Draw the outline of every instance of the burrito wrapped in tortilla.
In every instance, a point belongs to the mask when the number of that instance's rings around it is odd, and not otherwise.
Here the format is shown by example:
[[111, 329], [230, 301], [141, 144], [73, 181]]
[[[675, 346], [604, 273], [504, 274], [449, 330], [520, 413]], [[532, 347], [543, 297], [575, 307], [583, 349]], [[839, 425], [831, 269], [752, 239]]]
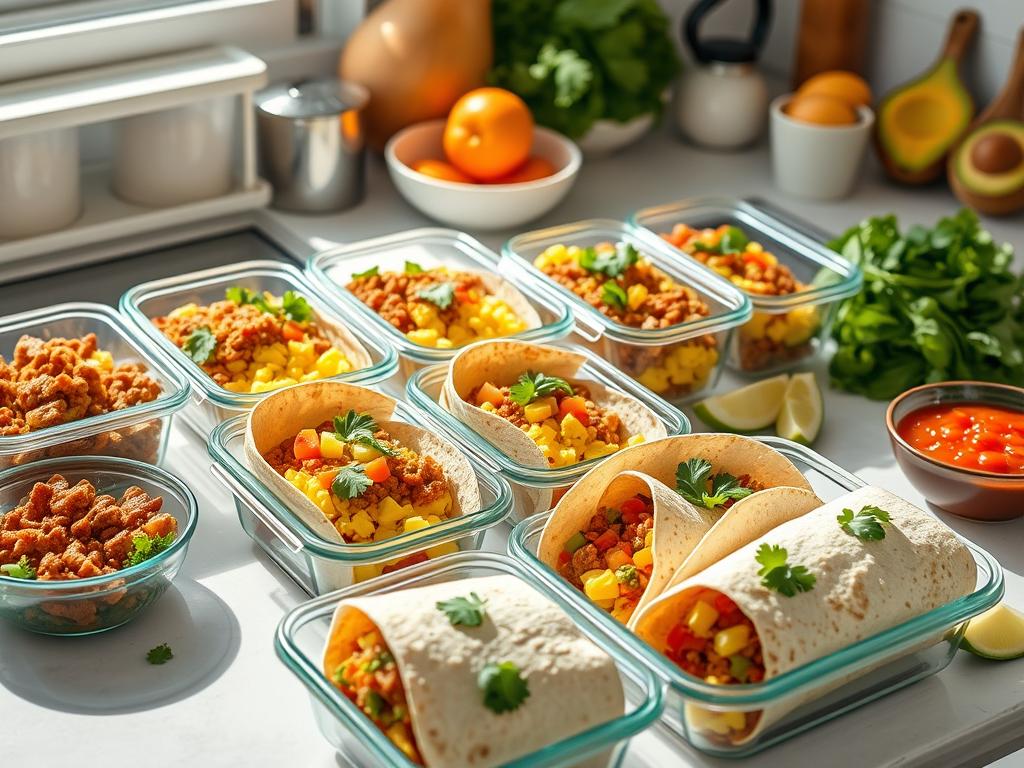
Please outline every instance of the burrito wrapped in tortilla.
[[412, 762], [434, 768], [486, 768], [503, 764], [623, 715], [625, 702], [621, 679], [611, 657], [583, 635], [563, 611], [522, 580], [512, 576], [495, 576], [454, 581], [384, 594], [340, 600], [333, 618], [323, 658], [323, 672]]
[[[606, 457], [630, 445], [666, 436], [665, 427], [652, 410], [632, 396], [616, 391], [580, 372], [587, 357], [565, 349], [516, 341], [486, 341], [469, 346], [453, 358], [440, 398], [443, 407], [521, 465], [540, 468], [558, 468]], [[534, 512], [550, 508], [551, 491], [536, 491], [531, 499]]]
[[[691, 574], [650, 604], [637, 616], [636, 633], [686, 672], [714, 684], [756, 683], [779, 675], [970, 593], [976, 585], [976, 565], [969, 551], [950, 529], [932, 516], [884, 490], [866, 486], [767, 531], [702, 570]], [[821, 689], [760, 710], [714, 712], [688, 704], [689, 726], [711, 740], [734, 745], [746, 743], [808, 699], [823, 693]], [[751, 504], [788, 504], [785, 496], [765, 496], [751, 497]], [[736, 539], [748, 539], [746, 533], [736, 530]], [[783, 517], [791, 513], [768, 511]], [[728, 549], [724, 535], [719, 544]]]
[[[570, 489], [554, 508], [542, 534], [538, 552], [539, 559], [632, 629], [639, 611], [672, 583], [677, 570], [700, 550], [716, 551], [720, 557], [731, 551], [722, 547], [717, 520], [721, 517], [745, 518], [745, 510], [754, 509], [749, 527], [741, 522], [738, 531], [760, 531], [759, 506], [750, 502], [761, 490], [784, 481], [802, 486], [791, 490], [810, 496], [815, 507], [822, 504], [808, 488], [806, 479], [787, 459], [760, 442], [730, 435], [692, 435], [661, 440], [624, 451], [588, 473]], [[784, 521], [772, 517], [772, 527]], [[707, 548], [701, 543], [710, 536], [711, 540]], [[658, 480], [646, 472], [657, 472]], [[671, 489], [660, 478], [673, 483]], [[611, 465], [620, 472], [613, 475]]]
[[[272, 393], [249, 413], [245, 441], [245, 459], [252, 472], [308, 526], [327, 541], [353, 543], [373, 542], [425, 528], [449, 518], [481, 509], [477, 480], [466, 457], [450, 443], [419, 427], [394, 418], [395, 400], [371, 390], [338, 382], [312, 382]], [[455, 544], [446, 544], [396, 565], [403, 566], [455, 550]]]

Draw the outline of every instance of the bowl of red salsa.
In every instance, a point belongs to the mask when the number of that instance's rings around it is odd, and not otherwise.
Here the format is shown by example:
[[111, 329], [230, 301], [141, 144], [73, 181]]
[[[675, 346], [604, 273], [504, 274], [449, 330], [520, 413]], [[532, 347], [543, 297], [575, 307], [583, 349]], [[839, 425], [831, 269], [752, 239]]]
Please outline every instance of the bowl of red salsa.
[[886, 421], [895, 457], [904, 473], [917, 490], [934, 505], [960, 516], [983, 521], [1009, 520], [1024, 516], [1024, 388], [993, 383], [960, 381], [929, 384], [908, 390], [893, 400], [887, 409]]

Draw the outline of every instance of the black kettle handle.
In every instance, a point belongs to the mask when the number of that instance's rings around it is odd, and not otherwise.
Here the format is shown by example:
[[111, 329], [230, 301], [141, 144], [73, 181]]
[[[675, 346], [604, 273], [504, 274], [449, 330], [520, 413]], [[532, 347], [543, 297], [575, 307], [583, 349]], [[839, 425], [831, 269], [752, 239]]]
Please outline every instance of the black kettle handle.
[[[684, 21], [683, 33], [697, 60], [702, 63], [721, 60], [721, 56], [717, 55], [714, 44], [710, 48], [699, 41], [698, 33], [700, 24], [709, 13], [726, 0], [698, 0]], [[755, 16], [750, 35], [748, 40], [728, 41], [733, 49], [737, 47], [743, 49], [749, 53], [745, 60], [751, 61], [756, 58], [768, 34], [772, 17], [772, 0], [756, 0], [757, 4]]]

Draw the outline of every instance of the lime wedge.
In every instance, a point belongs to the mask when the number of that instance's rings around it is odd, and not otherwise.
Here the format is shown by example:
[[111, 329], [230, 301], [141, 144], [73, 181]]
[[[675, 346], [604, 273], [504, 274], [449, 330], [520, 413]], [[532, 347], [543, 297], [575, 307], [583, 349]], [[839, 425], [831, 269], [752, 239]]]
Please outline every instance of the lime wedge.
[[823, 400], [814, 373], [800, 373], [792, 376], [785, 391], [782, 405], [776, 424], [776, 432], [781, 437], [809, 445], [817, 438], [823, 419]]
[[708, 398], [696, 404], [694, 408], [696, 415], [712, 428], [722, 431], [743, 433], [752, 432], [770, 427], [778, 418], [789, 379], [789, 375], [783, 374], [772, 378], [766, 379], [721, 395]]
[[977, 656], [988, 659], [1001, 660], [1015, 659], [1024, 656], [1024, 615], [1002, 602], [984, 613], [970, 620], [961, 645], [963, 649]]

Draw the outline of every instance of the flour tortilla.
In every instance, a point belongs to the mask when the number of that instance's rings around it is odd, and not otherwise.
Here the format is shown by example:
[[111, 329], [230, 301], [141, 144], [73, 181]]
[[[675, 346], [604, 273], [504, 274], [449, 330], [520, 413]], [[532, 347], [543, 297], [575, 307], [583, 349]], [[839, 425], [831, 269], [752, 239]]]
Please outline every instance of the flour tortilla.
[[[583, 635], [566, 613], [521, 579], [506, 575], [453, 581], [389, 593], [341, 600], [334, 614], [322, 663], [327, 678], [354, 649], [357, 638], [376, 625], [394, 657], [405, 689], [417, 744], [426, 765], [431, 768], [487, 768], [497, 766], [621, 716], [626, 705], [621, 680], [612, 658]], [[530, 694], [518, 708], [498, 715], [483, 705], [476, 678], [486, 663], [514, 662], [527, 680]], [[434, 607], [438, 601], [467, 596], [473, 591], [487, 603], [481, 627], [452, 626], [446, 614]], [[587, 766], [607, 765], [606, 757], [586, 762]]]
[[343, 537], [318, 507], [267, 463], [263, 455], [304, 428], [313, 428], [350, 410], [369, 414], [402, 445], [421, 455], [432, 455], [443, 468], [453, 500], [452, 516], [477, 512], [482, 505], [474, 472], [466, 457], [450, 443], [419, 427], [393, 419], [396, 400], [366, 388], [334, 381], [314, 381], [273, 392], [254, 407], [248, 415], [245, 439], [245, 460], [251, 471], [315, 533], [328, 542], [344, 543]]
[[585, 530], [591, 517], [602, 508], [616, 508], [625, 500], [641, 494], [652, 499], [654, 515], [653, 539], [652, 544], [653, 568], [649, 583], [626, 626], [631, 628], [644, 607], [663, 591], [673, 573], [710, 529], [714, 519], [710, 512], [694, 507], [665, 485], [639, 472], [627, 471], [615, 476], [604, 489], [591, 485], [592, 493], [575, 496], [571, 505], [565, 505], [565, 497], [555, 506], [543, 530], [538, 550], [539, 559], [554, 570], [558, 571], [558, 559], [568, 539], [581, 530]]
[[353, 371], [364, 369], [372, 365], [373, 361], [369, 353], [363, 345], [349, 330], [347, 326], [322, 313], [315, 306], [311, 305], [314, 319], [324, 336], [330, 341], [331, 345], [343, 353], [350, 363]]
[[[635, 625], [637, 634], [656, 649], [664, 651], [668, 632], [688, 611], [702, 588], [716, 589], [734, 601], [754, 625], [761, 640], [767, 678], [774, 677], [920, 615], [971, 592], [976, 586], [976, 563], [968, 550], [952, 531], [934, 517], [884, 490], [866, 486], [770, 530], [698, 573], [687, 578], [647, 606]], [[812, 590], [789, 597], [762, 586], [755, 554], [761, 542], [786, 548], [790, 565], [804, 565], [817, 578]], [[842, 530], [836, 519], [846, 507], [856, 512], [870, 504], [890, 512], [892, 522], [884, 525], [886, 537], [878, 541], [864, 541]], [[763, 710], [754, 730], [732, 743], [747, 743], [801, 704], [852, 678], [848, 677], [825, 688], [799, 694]]]
[[[467, 400], [473, 390], [488, 381], [498, 386], [513, 385], [521, 374], [531, 370], [566, 379], [572, 383], [584, 384], [596, 404], [619, 415], [627, 436], [643, 435], [647, 441], [663, 437], [668, 433], [654, 412], [634, 397], [614, 390], [595, 380], [579, 376], [580, 370], [587, 361], [584, 355], [560, 348], [511, 340], [480, 341], [464, 348], [452, 359], [440, 398], [440, 404], [453, 415], [489, 441], [514, 461], [524, 466], [544, 469], [549, 465], [541, 450], [525, 432], [505, 419], [481, 409]], [[525, 515], [549, 509], [552, 502], [552, 490], [543, 488], [528, 488], [528, 500], [531, 508], [523, 511]]]

